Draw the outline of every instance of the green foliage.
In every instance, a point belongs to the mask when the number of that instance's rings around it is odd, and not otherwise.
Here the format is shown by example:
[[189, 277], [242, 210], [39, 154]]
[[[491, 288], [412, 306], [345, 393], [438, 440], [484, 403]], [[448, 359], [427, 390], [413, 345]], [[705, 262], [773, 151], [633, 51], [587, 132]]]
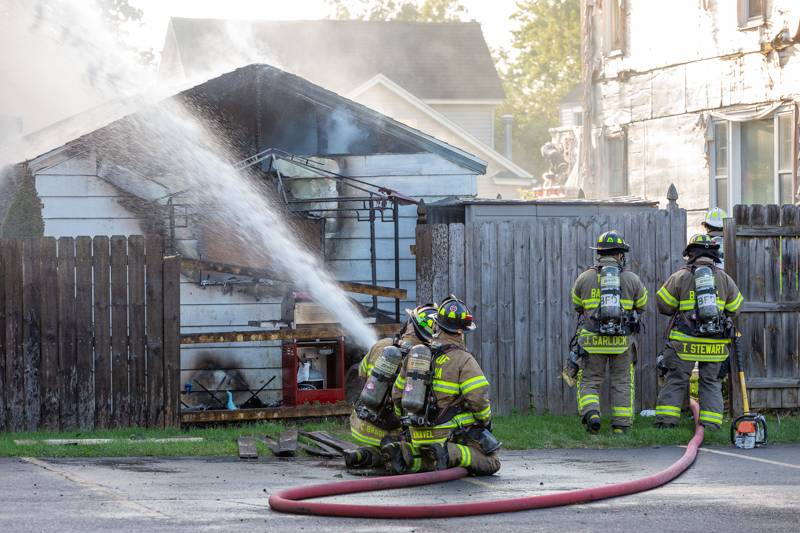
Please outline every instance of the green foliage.
[[462, 20], [466, 13], [465, 7], [457, 0], [386, 0], [327, 0], [333, 11], [332, 18], [342, 20], [354, 19], [356, 20], [387, 21], [391, 20], [425, 22], [442, 22]]
[[44, 224], [42, 216], [42, 205], [35, 187], [35, 179], [26, 165], [24, 164], [22, 180], [6, 212], [0, 231], [0, 235], [4, 238], [22, 238], [42, 236], [44, 232]]
[[514, 115], [513, 148], [515, 161], [538, 177], [547, 167], [540, 155], [539, 147], [550, 139], [548, 129], [558, 124], [558, 101], [581, 81], [580, 42], [580, 21], [579, 0], [520, 0], [512, 19], [519, 26], [513, 31], [512, 50], [499, 52], [501, 75], [507, 95], [505, 103], [498, 110], [496, 131], [498, 135], [497, 145], [502, 146], [503, 129], [499, 118], [504, 114]]

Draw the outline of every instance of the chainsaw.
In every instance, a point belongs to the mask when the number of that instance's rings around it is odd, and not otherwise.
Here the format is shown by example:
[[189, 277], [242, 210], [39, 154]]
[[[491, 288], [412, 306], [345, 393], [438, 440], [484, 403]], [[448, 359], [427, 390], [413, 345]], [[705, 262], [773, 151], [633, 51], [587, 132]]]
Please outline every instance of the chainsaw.
[[751, 413], [749, 403], [744, 370], [744, 360], [740, 346], [741, 333], [734, 328], [733, 348], [736, 359], [739, 382], [743, 404], [743, 414], [732, 421], [730, 432], [732, 444], [738, 448], [749, 449], [766, 444], [767, 440], [767, 426], [765, 416], [755, 413]]

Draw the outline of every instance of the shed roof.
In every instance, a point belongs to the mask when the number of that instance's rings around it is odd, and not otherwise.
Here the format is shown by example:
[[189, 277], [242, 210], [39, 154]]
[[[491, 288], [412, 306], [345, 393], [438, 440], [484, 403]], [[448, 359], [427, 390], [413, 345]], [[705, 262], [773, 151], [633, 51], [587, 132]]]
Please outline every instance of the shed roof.
[[171, 65], [177, 58], [186, 76], [202, 74], [230, 60], [233, 36], [246, 36], [249, 60], [274, 64], [339, 93], [345, 93], [378, 74], [384, 74], [422, 100], [499, 100], [505, 97], [501, 82], [479, 24], [475, 22], [452, 22], [438, 23], [316, 20], [312, 21], [265, 21], [171, 18], [164, 51], [165, 65]]

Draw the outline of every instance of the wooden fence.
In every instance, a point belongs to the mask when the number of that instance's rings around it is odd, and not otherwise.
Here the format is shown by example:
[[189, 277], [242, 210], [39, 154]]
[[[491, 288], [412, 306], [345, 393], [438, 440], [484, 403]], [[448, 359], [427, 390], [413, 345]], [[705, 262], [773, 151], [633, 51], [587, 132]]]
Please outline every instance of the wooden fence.
[[[769, 205], [735, 206], [732, 219], [725, 220], [725, 270], [736, 280], [745, 300], [738, 323], [743, 336], [742, 340], [751, 405], [757, 408], [780, 408], [797, 409], [800, 405], [800, 207]], [[734, 411], [739, 411], [740, 401], [738, 387], [731, 389], [735, 399]]]
[[46, 238], [0, 241], [0, 431], [115, 427], [126, 426], [158, 427], [178, 425], [179, 417], [179, 286], [180, 264], [177, 257], [165, 257], [161, 237], [102, 237]]
[[473, 311], [479, 329], [467, 335], [468, 346], [478, 359], [491, 384], [492, 399], [497, 413], [532, 409], [557, 414], [574, 413], [576, 409], [575, 390], [563, 383], [560, 373], [577, 321], [570, 297], [571, 286], [579, 273], [593, 264], [596, 253], [591, 249], [600, 233], [612, 229], [620, 230], [632, 247], [627, 259], [630, 269], [639, 275], [649, 291], [651, 301], [638, 342], [638, 361], [636, 372], [636, 409], [654, 407], [657, 394], [656, 356], [662, 347], [667, 318], [655, 313], [653, 299], [661, 283], [683, 263], [682, 254], [686, 240], [686, 212], [676, 204], [677, 195], [673, 194], [667, 210], [654, 209], [608, 216], [526, 218], [519, 222], [417, 225], [417, 298], [419, 302], [440, 301], [451, 292], [464, 298]]

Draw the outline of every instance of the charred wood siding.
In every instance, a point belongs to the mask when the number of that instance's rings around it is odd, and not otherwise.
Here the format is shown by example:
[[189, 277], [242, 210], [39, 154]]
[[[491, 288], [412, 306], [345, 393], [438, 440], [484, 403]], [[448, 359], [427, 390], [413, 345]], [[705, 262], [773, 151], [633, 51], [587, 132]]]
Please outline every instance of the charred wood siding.
[[[736, 280], [745, 300], [738, 323], [741, 332], [746, 374], [751, 406], [755, 408], [774, 408], [797, 409], [800, 405], [800, 207], [787, 205], [739, 205], [734, 208], [733, 218], [726, 220], [725, 233], [726, 270]], [[734, 412], [741, 412], [741, 398], [737, 387], [732, 387]]]
[[[569, 294], [572, 283], [579, 273], [593, 264], [594, 255], [590, 247], [601, 232], [613, 228], [621, 230], [632, 245], [627, 264], [644, 281], [650, 296], [643, 333], [638, 336], [638, 360], [635, 379], [636, 410], [654, 407], [658, 391], [657, 387], [655, 359], [662, 346], [667, 319], [656, 313], [653, 300], [658, 289], [671, 273], [683, 264], [682, 254], [686, 236], [686, 212], [672, 202], [667, 210], [651, 209], [625, 213], [579, 217], [531, 217], [518, 222], [485, 222], [461, 224], [422, 224], [417, 227], [417, 292], [419, 303], [442, 300], [451, 292], [464, 297], [473, 310], [478, 329], [467, 335], [467, 344], [478, 360], [491, 384], [493, 407], [496, 413], [525, 412], [532, 408], [539, 413], [568, 414], [576, 412], [575, 391], [562, 382], [560, 373], [577, 320]], [[602, 401], [608, 405], [607, 389]]]
[[44, 238], [0, 241], [0, 342], [0, 431], [84, 429], [134, 425], [152, 427], [176, 426], [178, 422], [179, 326], [179, 262], [177, 257], [164, 257], [161, 238], [113, 237]]

